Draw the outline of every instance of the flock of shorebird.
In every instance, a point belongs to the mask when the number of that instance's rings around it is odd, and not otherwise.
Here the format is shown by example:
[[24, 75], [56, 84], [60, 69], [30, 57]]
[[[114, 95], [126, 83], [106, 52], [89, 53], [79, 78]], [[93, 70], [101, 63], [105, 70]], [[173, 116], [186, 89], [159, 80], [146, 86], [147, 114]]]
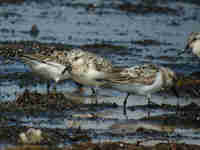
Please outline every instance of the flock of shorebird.
[[[146, 96], [149, 104], [151, 98], [151, 94], [168, 88], [173, 89], [177, 79], [176, 73], [169, 68], [160, 66], [153, 64], [137, 65], [129, 68], [125, 67], [117, 67], [113, 65], [110, 61], [102, 57], [90, 52], [80, 49], [76, 48], [69, 51], [55, 51], [50, 55], [46, 56], [38, 53], [34, 54], [25, 54], [20, 57], [24, 63], [29, 65], [34, 73], [48, 80], [54, 80], [56, 83], [62, 80], [70, 79], [74, 81], [78, 84], [81, 89], [84, 85], [92, 87], [93, 94], [97, 94], [96, 87], [101, 88], [111, 88], [123, 92], [128, 93], [124, 100], [124, 114], [126, 114], [126, 106], [127, 100], [130, 94], [135, 94], [142, 95]], [[191, 35], [189, 36], [187, 45], [185, 50], [179, 53], [180, 54], [184, 52], [192, 52], [200, 57], [200, 33], [191, 33]], [[190, 51], [186, 49], [192, 49]]]

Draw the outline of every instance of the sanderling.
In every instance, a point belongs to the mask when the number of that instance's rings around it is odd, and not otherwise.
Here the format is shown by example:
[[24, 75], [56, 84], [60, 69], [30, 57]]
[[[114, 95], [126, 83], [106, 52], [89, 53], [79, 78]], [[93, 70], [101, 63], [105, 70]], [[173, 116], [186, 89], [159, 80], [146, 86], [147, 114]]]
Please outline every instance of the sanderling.
[[176, 75], [171, 69], [159, 66], [152, 64], [143, 64], [145, 65], [141, 65], [122, 69], [122, 71], [118, 73], [114, 73], [113, 77], [107, 79], [107, 83], [103, 85], [108, 88], [112, 88], [122, 92], [127, 92], [127, 96], [125, 97], [123, 105], [124, 107], [124, 113], [126, 116], [126, 108], [127, 100], [130, 94], [132, 94], [145, 95], [148, 101], [148, 105], [150, 102], [152, 92], [153, 93], [163, 90], [167, 88], [172, 88], [177, 96], [179, 96], [178, 95], [175, 89], [175, 82], [177, 79]]
[[200, 57], [200, 32], [193, 32], [189, 35], [185, 49], [181, 52], [178, 54], [182, 54], [183, 52], [192, 53], [197, 56]]
[[[67, 53], [67, 59], [65, 59], [69, 62], [66, 62], [66, 70], [71, 73], [71, 78], [75, 81], [81, 84], [93, 87], [100, 87], [105, 83], [102, 81], [108, 77], [110, 73], [119, 71], [120, 69], [115, 68], [115, 70], [113, 67], [111, 63], [111, 62], [104, 58], [93, 53], [79, 49], [74, 49]], [[97, 94], [95, 91], [96, 101], [97, 103]], [[64, 70], [63, 74], [65, 72]]]
[[[67, 72], [66, 71], [63, 75], [62, 72], [65, 68], [65, 66], [57, 61], [57, 57], [55, 55], [49, 56], [42, 55], [38, 53], [34, 54], [25, 54], [21, 56], [20, 57], [20, 58], [24, 63], [29, 65], [33, 73], [40, 76], [43, 79], [48, 80], [46, 81], [53, 80], [57, 83], [60, 81], [68, 79], [70, 79], [70, 74]], [[47, 88], [49, 94], [49, 84], [48, 82], [47, 87]]]

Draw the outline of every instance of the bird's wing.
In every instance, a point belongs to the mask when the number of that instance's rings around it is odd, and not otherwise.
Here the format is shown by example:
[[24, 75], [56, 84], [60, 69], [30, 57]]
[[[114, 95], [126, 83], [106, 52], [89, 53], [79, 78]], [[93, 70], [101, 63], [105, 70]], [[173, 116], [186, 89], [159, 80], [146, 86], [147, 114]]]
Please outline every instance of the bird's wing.
[[55, 62], [56, 64], [57, 61], [55, 56], [47, 56], [36, 53], [37, 54], [25, 54], [20, 56], [20, 59], [24, 61], [26, 63], [27, 61], [27, 63], [31, 61], [36, 61], [42, 63], [49, 64], [47, 65], [52, 65], [54, 64], [50, 62]]
[[120, 68], [121, 71], [113, 73], [110, 74], [106, 80], [108, 84], [127, 84], [136, 83], [150, 85], [155, 81], [156, 75], [159, 70], [160, 69], [156, 66], [152, 65], [143, 65], [139, 66], [135, 66], [130, 68], [123, 68], [125, 69]]

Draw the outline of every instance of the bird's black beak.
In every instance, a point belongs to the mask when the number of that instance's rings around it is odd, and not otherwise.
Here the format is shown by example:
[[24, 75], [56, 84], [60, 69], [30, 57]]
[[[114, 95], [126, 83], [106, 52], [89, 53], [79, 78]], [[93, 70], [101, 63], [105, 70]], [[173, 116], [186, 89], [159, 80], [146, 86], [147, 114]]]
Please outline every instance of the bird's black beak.
[[64, 70], [63, 69], [62, 74], [65, 74], [66, 71], [71, 72], [72, 71], [72, 67], [71, 64], [66, 64]]
[[188, 53], [189, 55], [192, 51], [190, 49], [190, 44], [189, 43], [185, 46], [184, 50], [183, 48], [180, 52], [179, 51], [177, 55], [179, 56], [183, 54], [184, 53]]
[[181, 81], [177, 76], [178, 75], [172, 77], [172, 79], [174, 84], [171, 88], [171, 90], [178, 99], [180, 97], [178, 92], [177, 89], [177, 83]]
[[181, 51], [177, 53], [178, 56], [183, 55], [181, 54], [185, 53], [185, 49], [182, 49]]

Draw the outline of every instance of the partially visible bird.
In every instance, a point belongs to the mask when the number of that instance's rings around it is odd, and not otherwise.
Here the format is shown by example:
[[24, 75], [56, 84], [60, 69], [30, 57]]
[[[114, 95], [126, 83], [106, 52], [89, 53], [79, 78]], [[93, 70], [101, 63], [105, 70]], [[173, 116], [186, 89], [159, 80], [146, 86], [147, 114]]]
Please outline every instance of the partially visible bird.
[[186, 46], [185, 49], [184, 49], [180, 52], [177, 54], [179, 55], [185, 52], [191, 54], [191, 53], [199, 57], [200, 57], [200, 32], [192, 32], [189, 36], [187, 40]]
[[[52, 80], [56, 82], [54, 83], [58, 83], [60, 81], [70, 79], [70, 75], [66, 70], [65, 73], [62, 73], [65, 68], [65, 65], [61, 64], [59, 59], [59, 55], [64, 55], [64, 52], [60, 51], [56, 51], [49, 55], [46, 56], [39, 53], [31, 54], [24, 54], [20, 56], [20, 58], [23, 62], [29, 66], [34, 74], [39, 76], [41, 78], [48, 81], [47, 86], [47, 93], [49, 93], [49, 88], [50, 86], [49, 81]], [[78, 84], [81, 89], [82, 85]]]

